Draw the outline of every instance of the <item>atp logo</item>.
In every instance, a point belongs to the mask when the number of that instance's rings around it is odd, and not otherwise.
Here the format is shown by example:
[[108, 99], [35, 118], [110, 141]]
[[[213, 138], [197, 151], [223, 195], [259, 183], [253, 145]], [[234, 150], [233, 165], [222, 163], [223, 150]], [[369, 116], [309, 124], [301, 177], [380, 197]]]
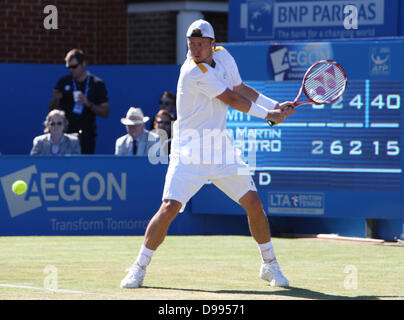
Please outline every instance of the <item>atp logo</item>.
[[[8, 207], [10, 215], [13, 218], [30, 211], [45, 206], [47, 211], [69, 212], [102, 211], [112, 211], [111, 203], [117, 198], [117, 200], [126, 200], [127, 192], [127, 172], [120, 172], [120, 177], [111, 172], [104, 172], [102, 173], [94, 171], [81, 173], [71, 171], [65, 172], [38, 172], [37, 167], [33, 165], [4, 176], [0, 178], [2, 187]], [[16, 195], [12, 190], [11, 186], [17, 180], [24, 180], [28, 186], [27, 192], [22, 195]]]
[[40, 196], [29, 196], [29, 192], [19, 196], [13, 193], [11, 186], [17, 180], [23, 180], [28, 184], [28, 189], [35, 193], [38, 193], [38, 187], [36, 183], [32, 184], [31, 177], [35, 174], [37, 174], [37, 170], [35, 165], [31, 166], [2, 177], [0, 179], [2, 187], [7, 203], [9, 209], [10, 215], [13, 218], [28, 211], [33, 210], [42, 206], [42, 202]]
[[370, 48], [370, 73], [376, 75], [386, 75], [390, 74], [391, 68], [390, 53], [391, 55], [390, 48], [388, 47], [378, 47], [376, 48]]

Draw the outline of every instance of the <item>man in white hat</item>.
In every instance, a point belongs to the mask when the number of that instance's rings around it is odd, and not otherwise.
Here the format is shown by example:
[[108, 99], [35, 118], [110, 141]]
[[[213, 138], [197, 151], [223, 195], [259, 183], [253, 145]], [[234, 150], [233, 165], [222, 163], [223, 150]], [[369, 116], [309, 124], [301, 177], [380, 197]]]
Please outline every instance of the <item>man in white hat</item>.
[[145, 129], [145, 124], [149, 119], [149, 117], [145, 116], [140, 108], [130, 107], [127, 113], [126, 117], [121, 119], [121, 123], [125, 125], [126, 127], [127, 134], [121, 137], [116, 140], [115, 149], [115, 155], [126, 155], [143, 156], [147, 156], [151, 147], [159, 140], [159, 136], [154, 133], [149, 131]]
[[[248, 173], [248, 166], [242, 161], [232, 162], [227, 160], [228, 151], [235, 148], [219, 148], [204, 143], [212, 138], [225, 140], [225, 146], [232, 144], [226, 134], [226, 115], [229, 105], [235, 109], [255, 117], [275, 123], [280, 123], [294, 112], [293, 103], [289, 101], [279, 103], [261, 94], [242, 82], [235, 60], [225, 48], [221, 47], [216, 48], [214, 30], [208, 21], [198, 20], [191, 24], [186, 34], [189, 48], [188, 56], [181, 68], [177, 88], [177, 119], [173, 127], [173, 136], [170, 159], [160, 208], [151, 220], [146, 230], [144, 241], [136, 260], [121, 283], [122, 288], [136, 288], [141, 286], [153, 254], [163, 241], [171, 223], [193, 195], [209, 180], [232, 199], [241, 205], [247, 214], [250, 231], [258, 246], [262, 261], [259, 277], [270, 282], [270, 286], [289, 286], [289, 281], [282, 273], [276, 259], [271, 240], [269, 224], [253, 180]], [[220, 163], [206, 163], [193, 157], [191, 162], [186, 162], [190, 149], [203, 157], [210, 152], [216, 158], [227, 159]], [[193, 133], [191, 139], [186, 133]]]

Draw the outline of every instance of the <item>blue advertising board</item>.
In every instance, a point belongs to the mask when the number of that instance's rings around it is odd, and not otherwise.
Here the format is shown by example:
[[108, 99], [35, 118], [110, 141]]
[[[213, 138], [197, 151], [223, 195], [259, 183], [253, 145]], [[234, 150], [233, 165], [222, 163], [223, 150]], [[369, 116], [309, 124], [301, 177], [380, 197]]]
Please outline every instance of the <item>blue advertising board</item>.
[[400, 1], [396, 0], [268, 0], [229, 0], [229, 34], [228, 38], [229, 42], [250, 41], [281, 40], [313, 40], [336, 39], [369, 38], [388, 36], [399, 36]]
[[[116, 156], [82, 156], [51, 157], [47, 156], [0, 156], [0, 236], [37, 235], [144, 235], [148, 223], [160, 206], [167, 165], [162, 163], [151, 164], [146, 157]], [[187, 205], [184, 212], [180, 213], [169, 227], [168, 235], [235, 234], [245, 235], [249, 233], [247, 223], [243, 217], [233, 217], [216, 215], [204, 216], [191, 214], [191, 205]], [[26, 193], [19, 195], [12, 192], [12, 184], [17, 180], [25, 180], [28, 186]]]

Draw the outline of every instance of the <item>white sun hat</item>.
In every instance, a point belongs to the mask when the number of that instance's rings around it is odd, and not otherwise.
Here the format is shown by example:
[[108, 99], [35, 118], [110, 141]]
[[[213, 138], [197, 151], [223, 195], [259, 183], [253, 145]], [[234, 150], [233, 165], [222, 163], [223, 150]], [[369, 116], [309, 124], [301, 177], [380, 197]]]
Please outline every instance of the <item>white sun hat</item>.
[[126, 118], [121, 118], [121, 123], [125, 125], [132, 125], [143, 124], [147, 122], [150, 118], [146, 116], [144, 116], [143, 112], [140, 108], [130, 107], [126, 115]]

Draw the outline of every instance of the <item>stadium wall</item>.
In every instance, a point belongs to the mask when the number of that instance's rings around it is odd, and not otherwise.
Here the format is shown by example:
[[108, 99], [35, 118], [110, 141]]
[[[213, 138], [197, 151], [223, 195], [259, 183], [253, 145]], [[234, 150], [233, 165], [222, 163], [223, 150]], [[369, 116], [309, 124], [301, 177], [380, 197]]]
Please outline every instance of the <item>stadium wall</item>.
[[[66, 0], [47, 1], [43, 0], [1, 0], [0, 5], [0, 15], [2, 22], [0, 26], [0, 45], [4, 50], [0, 50], [0, 62], [33, 63], [58, 64], [63, 63], [64, 55], [72, 48], [80, 48], [88, 55], [90, 64], [127, 64], [127, 8], [124, 1], [95, 0], [72, 1]], [[50, 4], [55, 6], [58, 12], [57, 29], [44, 29], [44, 19], [50, 13], [44, 13], [44, 8]]]

